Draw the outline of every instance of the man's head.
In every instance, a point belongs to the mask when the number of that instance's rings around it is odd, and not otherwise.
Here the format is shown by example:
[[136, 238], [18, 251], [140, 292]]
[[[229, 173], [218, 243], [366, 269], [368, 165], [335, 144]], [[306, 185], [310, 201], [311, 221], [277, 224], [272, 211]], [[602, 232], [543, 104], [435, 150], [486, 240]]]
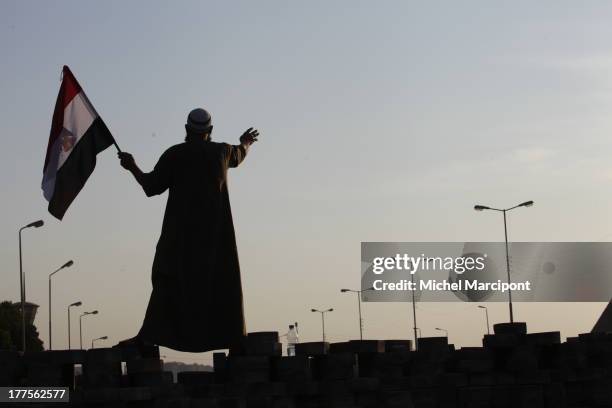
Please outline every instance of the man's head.
[[185, 127], [187, 135], [186, 134], [186, 139], [194, 139], [209, 140], [213, 127], [211, 123], [211, 115], [205, 110], [201, 108], [196, 108], [189, 113]]

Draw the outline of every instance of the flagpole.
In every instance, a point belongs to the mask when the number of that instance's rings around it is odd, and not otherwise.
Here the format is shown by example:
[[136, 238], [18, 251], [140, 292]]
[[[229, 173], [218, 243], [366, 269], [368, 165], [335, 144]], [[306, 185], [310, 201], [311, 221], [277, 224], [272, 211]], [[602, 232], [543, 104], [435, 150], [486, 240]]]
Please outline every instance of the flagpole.
[[115, 140], [113, 136], [113, 144], [116, 148], [119, 153], [121, 153], [122, 152]]

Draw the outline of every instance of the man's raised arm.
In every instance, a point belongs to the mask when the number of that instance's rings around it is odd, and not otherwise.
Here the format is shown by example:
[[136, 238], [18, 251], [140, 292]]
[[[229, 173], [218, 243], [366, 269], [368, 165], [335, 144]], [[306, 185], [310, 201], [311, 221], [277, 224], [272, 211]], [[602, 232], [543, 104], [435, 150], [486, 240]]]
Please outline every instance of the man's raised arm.
[[258, 140], [259, 133], [258, 130], [251, 127], [242, 134], [240, 138], [240, 145], [236, 146], [230, 146], [228, 161], [229, 161], [228, 166], [231, 167], [237, 167], [244, 159], [248, 151], [250, 146]]
[[118, 152], [121, 166], [132, 173], [137, 182], [141, 185], [147, 196], [157, 195], [163, 193], [169, 186], [169, 173], [166, 162], [167, 162], [166, 153], [164, 153], [156, 165], [153, 171], [149, 173], [145, 173], [139, 168], [131, 154], [126, 152]]

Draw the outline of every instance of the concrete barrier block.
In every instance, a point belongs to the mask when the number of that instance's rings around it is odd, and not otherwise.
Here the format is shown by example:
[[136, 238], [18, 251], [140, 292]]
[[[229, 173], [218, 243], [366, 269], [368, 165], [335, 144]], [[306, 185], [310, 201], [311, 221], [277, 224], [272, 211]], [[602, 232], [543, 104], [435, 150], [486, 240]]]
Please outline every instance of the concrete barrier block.
[[411, 392], [407, 390], [402, 391], [385, 391], [380, 394], [380, 400], [383, 405], [382, 406], [390, 407], [405, 408], [415, 408], [413, 401]]
[[559, 331], [553, 331], [555, 332], [550, 332], [530, 333], [526, 335], [526, 343], [532, 345], [537, 346], [541, 346], [557, 344], [561, 344], [561, 336]]
[[464, 373], [445, 373], [436, 377], [435, 382], [443, 387], [447, 388], [460, 387], [464, 387], [468, 385], [468, 376]]
[[300, 381], [298, 382], [290, 382], [286, 383], [286, 388], [289, 395], [300, 396], [314, 396], [320, 394], [320, 385], [318, 382], [310, 381]]
[[478, 359], [462, 360], [458, 361], [456, 366], [458, 371], [470, 374], [473, 373], [485, 373], [493, 371], [494, 367], [494, 362], [492, 358], [490, 359]]
[[74, 381], [75, 375], [74, 366], [70, 364], [58, 365], [53, 365], [41, 363], [35, 363], [31, 362], [26, 365], [25, 385], [32, 386], [44, 386], [67, 387], [74, 389]]
[[191, 398], [191, 403], [190, 407], [193, 408], [216, 408], [218, 407], [216, 398], [208, 397], [197, 397], [195, 398]]
[[56, 365], [81, 364], [85, 361], [86, 351], [82, 350], [54, 350], [50, 351], [33, 352], [26, 352], [22, 357], [25, 362], [43, 363], [47, 364]]
[[360, 353], [357, 355], [358, 367], [358, 376], [363, 377], [394, 378], [401, 377], [405, 375], [406, 368], [411, 359], [411, 352], [392, 352], [388, 353]]
[[509, 355], [506, 361], [505, 367], [508, 371], [516, 373], [519, 372], [525, 372], [534, 371], [538, 369], [538, 360], [537, 355], [532, 347], [526, 346], [522, 346], [514, 349]]
[[128, 375], [140, 373], [159, 372], [163, 371], [163, 361], [159, 359], [153, 358], [140, 358], [142, 359], [128, 360], [126, 366]]
[[369, 378], [365, 377], [361, 378], [357, 378], [351, 379], [347, 381], [349, 389], [354, 393], [361, 392], [376, 392], [380, 390], [380, 380], [377, 378]]
[[495, 396], [494, 398], [494, 390], [492, 387], [468, 386], [470, 387], [462, 388], [457, 390], [457, 401], [459, 406], [474, 407], [489, 407], [493, 406], [494, 401], [498, 400], [501, 397]]
[[119, 398], [123, 401], [147, 401], [151, 400], [153, 395], [150, 387], [130, 387], [126, 388], [119, 388]]
[[89, 403], [107, 403], [121, 400], [120, 399], [120, 388], [116, 387], [101, 387], [94, 389], [86, 389], [82, 390], [82, 397], [84, 402]]
[[486, 349], [496, 350], [497, 349], [504, 349], [516, 347], [523, 342], [521, 338], [515, 334], [511, 333], [500, 333], [502, 334], [488, 335], [483, 336], [483, 347]]
[[335, 343], [330, 343], [329, 349], [329, 353], [335, 354], [342, 353], [348, 353], [352, 352], [348, 342], [337, 342]]
[[130, 385], [134, 387], [153, 387], [163, 385], [170, 385], [174, 384], [174, 377], [172, 372], [168, 371], [162, 371], [160, 372], [141, 372], [133, 373], [128, 375]]
[[282, 344], [277, 342], [278, 343], [262, 343], [252, 342], [248, 341], [246, 349], [246, 355], [251, 356], [282, 356]]
[[449, 351], [448, 337], [422, 337], [418, 339], [418, 353], [445, 353]]
[[352, 353], [341, 353], [337, 354], [322, 355], [313, 357], [312, 362], [314, 378], [321, 380], [350, 379], [354, 377], [357, 371], [355, 355]]
[[348, 346], [351, 352], [357, 353], [370, 352], [377, 353], [381, 353], [385, 352], [385, 342], [382, 340], [351, 340], [348, 342]]
[[110, 363], [121, 363], [121, 351], [117, 348], [100, 348], [98, 349], [93, 349], [87, 350], [85, 355], [84, 364], [93, 363], [99, 364]]
[[247, 384], [246, 395], [249, 397], [278, 397], [287, 395], [287, 391], [285, 383], [281, 382], [262, 382], [258, 383], [251, 383]]
[[544, 386], [543, 391], [543, 396], [546, 408], [564, 408], [568, 407], [568, 401], [565, 386], [560, 383], [552, 383]]
[[220, 398], [216, 401], [217, 405], [218, 408], [247, 408], [247, 404], [246, 399], [242, 398], [228, 397], [223, 397], [225, 398]]
[[544, 395], [542, 386], [532, 385], [519, 385], [521, 386], [516, 386], [511, 389], [511, 395], [512, 406], [518, 408], [525, 408], [540, 407], [544, 405]]
[[299, 355], [294, 357], [276, 357], [271, 360], [272, 364], [272, 377], [274, 380], [286, 382], [293, 381], [310, 381], [312, 378], [311, 362], [308, 356]]
[[270, 357], [262, 356], [230, 356], [228, 359], [228, 376], [230, 381], [241, 382], [262, 382], [269, 381], [271, 377], [271, 370]]
[[498, 323], [493, 325], [494, 333], [497, 334], [512, 334], [520, 336], [523, 336], [527, 334], [527, 326], [525, 322], [515, 322], [511, 323]]
[[330, 344], [327, 342], [307, 342], [303, 343], [299, 343], [295, 345], [296, 356], [311, 356], [327, 354], [329, 353]]
[[214, 352], [213, 355], [213, 369], [216, 378], [216, 382], [224, 382], [228, 380], [228, 365], [227, 361], [228, 357], [224, 352]]
[[278, 332], [274, 331], [263, 331], [261, 332], [251, 332], [247, 334], [247, 339], [250, 341], [262, 343], [279, 343], [279, 337]]
[[[80, 378], [80, 382], [83, 387], [89, 388], [112, 387], [120, 387], [122, 380], [121, 363], [96, 364], [90, 363], [83, 366], [83, 373]], [[75, 383], [78, 383], [78, 375], [75, 379]]]
[[177, 375], [177, 383], [185, 385], [207, 385], [215, 383], [215, 372], [197, 371], [186, 371], [184, 372], [179, 372]]
[[489, 373], [473, 373], [469, 375], [469, 384], [472, 386], [492, 386], [496, 383], [496, 379], [494, 375]]
[[385, 340], [385, 352], [389, 353], [392, 352], [410, 352], [413, 346], [412, 340]]
[[154, 408], [191, 408], [192, 404], [190, 399], [186, 397], [180, 396], [176, 396], [178, 397], [173, 397], [161, 399], [154, 400], [150, 406]]

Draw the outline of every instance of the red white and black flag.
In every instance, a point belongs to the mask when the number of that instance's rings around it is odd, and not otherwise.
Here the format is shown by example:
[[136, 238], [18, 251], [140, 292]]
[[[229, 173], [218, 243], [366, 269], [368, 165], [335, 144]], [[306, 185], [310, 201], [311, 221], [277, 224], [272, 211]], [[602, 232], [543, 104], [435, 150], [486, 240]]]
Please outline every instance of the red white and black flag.
[[63, 70], [63, 77], [55, 107], [43, 172], [42, 188], [44, 196], [49, 203], [48, 210], [52, 215], [61, 220], [69, 206], [83, 187], [96, 166], [96, 155], [114, 143], [113, 137], [103, 121], [97, 113], [69, 68], [64, 65]]

